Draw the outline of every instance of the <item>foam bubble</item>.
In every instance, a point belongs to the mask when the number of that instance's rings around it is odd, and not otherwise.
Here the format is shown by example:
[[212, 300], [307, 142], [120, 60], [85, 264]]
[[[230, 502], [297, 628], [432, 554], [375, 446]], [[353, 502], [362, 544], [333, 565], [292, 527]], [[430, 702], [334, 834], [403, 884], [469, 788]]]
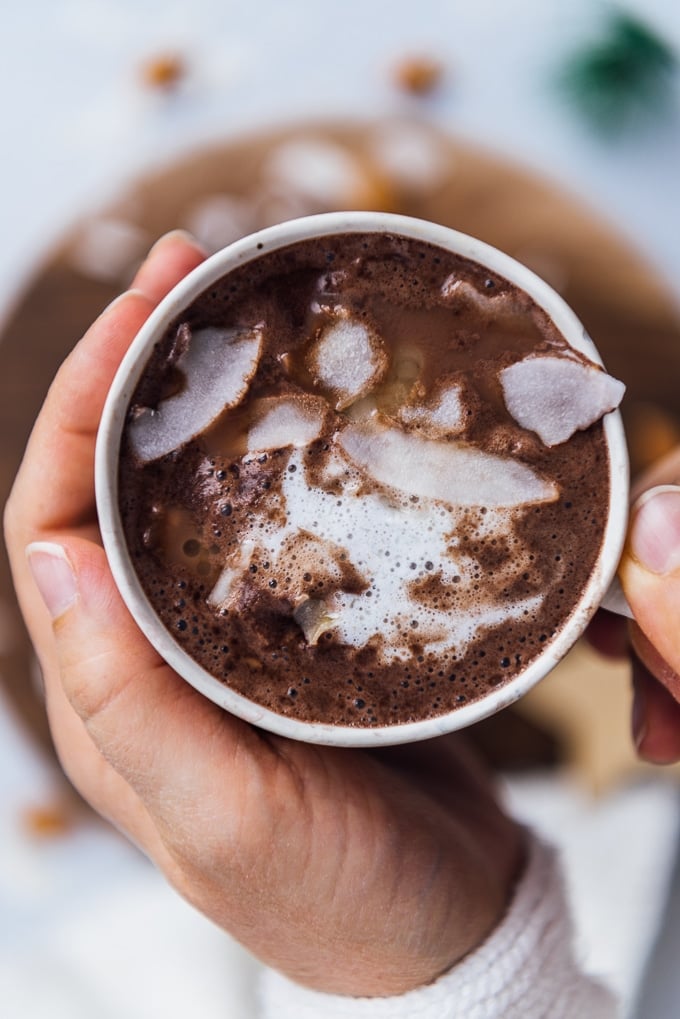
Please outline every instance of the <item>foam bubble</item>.
[[185, 375], [185, 384], [179, 392], [161, 401], [157, 409], [141, 408], [129, 425], [128, 435], [134, 453], [143, 462], [153, 461], [177, 449], [205, 430], [227, 409], [238, 405], [244, 397], [258, 364], [262, 343], [262, 329], [230, 329], [206, 328], [192, 334], [188, 348], [177, 360], [176, 367]]
[[577, 431], [587, 428], [618, 406], [625, 391], [625, 385], [607, 374], [595, 364], [579, 362], [570, 357], [532, 356], [519, 361], [499, 373], [507, 410], [521, 426], [537, 433], [542, 442], [549, 447], [564, 443]]

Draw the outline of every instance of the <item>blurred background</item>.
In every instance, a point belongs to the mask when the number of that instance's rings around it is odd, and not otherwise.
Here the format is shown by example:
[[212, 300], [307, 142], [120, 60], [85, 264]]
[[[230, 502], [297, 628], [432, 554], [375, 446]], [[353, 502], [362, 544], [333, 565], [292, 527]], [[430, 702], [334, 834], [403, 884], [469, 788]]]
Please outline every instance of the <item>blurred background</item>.
[[[258, 227], [298, 215], [337, 208], [385, 209], [434, 219], [483, 238], [527, 263], [560, 291], [584, 320], [610, 371], [628, 384], [624, 410], [633, 465], [638, 472], [680, 441], [680, 9], [672, 0], [634, 0], [618, 7], [587, 0], [474, 0], [418, 0], [347, 0], [340, 6], [301, 0], [163, 0], [29, 0], [4, 12], [0, 89], [3, 135], [0, 272], [0, 483], [4, 503], [37, 410], [57, 366], [95, 315], [126, 285], [151, 244], [164, 231], [183, 226], [212, 250]], [[62, 777], [47, 734], [37, 669], [19, 618], [3, 553], [0, 580], [0, 1012], [9, 1019], [148, 1019], [156, 1016], [253, 1017], [256, 963], [171, 893], [140, 854], [88, 811]], [[639, 766], [629, 745], [629, 670], [581, 646], [521, 704], [475, 729], [473, 739], [499, 773], [508, 802], [562, 849], [584, 965], [618, 991], [625, 1016], [665, 1019], [680, 1012], [680, 987], [675, 964], [680, 948], [680, 881], [677, 877], [678, 773]]]

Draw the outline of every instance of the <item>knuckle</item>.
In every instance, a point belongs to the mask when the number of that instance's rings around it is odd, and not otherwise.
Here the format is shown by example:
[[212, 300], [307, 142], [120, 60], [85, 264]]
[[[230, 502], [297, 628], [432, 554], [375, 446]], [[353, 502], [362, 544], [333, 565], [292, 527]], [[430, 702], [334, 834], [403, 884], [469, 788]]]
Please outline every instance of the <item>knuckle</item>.
[[[76, 712], [84, 723], [89, 728], [101, 721], [118, 698], [125, 686], [115, 675], [111, 652], [106, 650], [83, 657], [81, 645], [67, 646], [61, 656], [62, 681], [67, 698]], [[57, 621], [56, 628], [61, 624]]]

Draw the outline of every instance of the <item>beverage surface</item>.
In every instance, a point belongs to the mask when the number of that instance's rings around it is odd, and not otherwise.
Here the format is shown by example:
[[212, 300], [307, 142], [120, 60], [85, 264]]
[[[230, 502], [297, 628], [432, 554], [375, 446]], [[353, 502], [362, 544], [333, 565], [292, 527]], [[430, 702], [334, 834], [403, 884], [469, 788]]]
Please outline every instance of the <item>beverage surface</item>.
[[513, 679], [554, 639], [577, 604], [600, 550], [608, 511], [609, 464], [601, 421], [553, 435], [519, 407], [523, 383], [537, 364], [590, 377], [608, 377], [571, 349], [544, 312], [517, 287], [475, 263], [422, 242], [386, 234], [349, 234], [304, 242], [262, 256], [211, 286], [173, 323], [150, 357], [131, 402], [120, 453], [120, 509], [131, 558], [147, 596], [172, 635], [204, 669], [247, 697], [274, 711], [304, 720], [358, 726], [399, 724], [446, 713]]

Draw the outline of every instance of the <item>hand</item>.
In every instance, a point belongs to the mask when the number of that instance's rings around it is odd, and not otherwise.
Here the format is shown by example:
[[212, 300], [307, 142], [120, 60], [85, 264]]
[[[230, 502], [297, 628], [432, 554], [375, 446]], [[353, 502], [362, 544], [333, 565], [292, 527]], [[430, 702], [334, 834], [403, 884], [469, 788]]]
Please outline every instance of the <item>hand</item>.
[[379, 752], [330, 749], [288, 741], [255, 729], [205, 700], [162, 661], [134, 624], [116, 590], [98, 536], [93, 484], [94, 439], [106, 393], [125, 350], [160, 298], [204, 257], [184, 235], [170, 234], [155, 246], [129, 291], [105, 310], [60, 369], [37, 421], [6, 510], [6, 538], [20, 604], [42, 666], [51, 730], [63, 767], [83, 796], [141, 847], [188, 900], [268, 964], [315, 989], [350, 995], [392, 995], [431, 981], [484, 940], [503, 914], [522, 863], [522, 833], [498, 808], [488, 782], [459, 739], [447, 738]]
[[610, 655], [621, 655], [632, 649], [634, 694], [633, 717], [633, 734], [639, 756], [654, 763], [665, 764], [680, 760], [680, 486], [680, 450], [676, 450], [648, 471], [633, 488], [634, 499], [628, 537], [619, 572], [623, 588], [635, 619], [626, 632], [625, 623], [616, 617], [597, 617], [590, 629], [590, 640], [601, 650]]

